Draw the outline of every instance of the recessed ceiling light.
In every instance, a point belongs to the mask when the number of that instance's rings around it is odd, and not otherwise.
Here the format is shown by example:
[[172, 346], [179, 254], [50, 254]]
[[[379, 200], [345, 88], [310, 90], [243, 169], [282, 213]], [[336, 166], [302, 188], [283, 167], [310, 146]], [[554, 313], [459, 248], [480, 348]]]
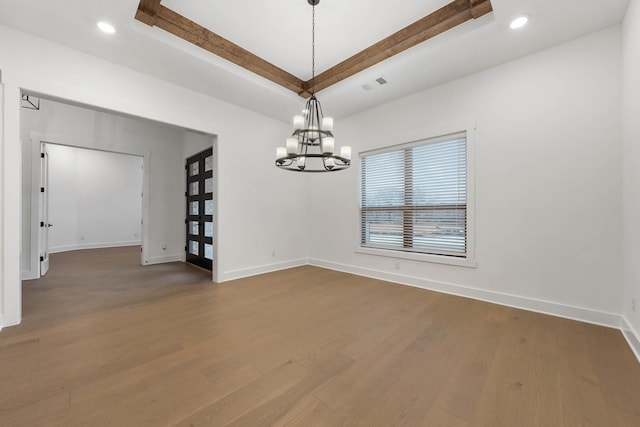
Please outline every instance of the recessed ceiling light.
[[529, 21], [531, 17], [529, 14], [525, 14], [517, 17], [511, 21], [510, 26], [511, 29], [518, 29], [524, 27]]
[[107, 22], [103, 21], [101, 21], [97, 23], [98, 28], [103, 32], [107, 34], [111, 34], [115, 33], [115, 27], [111, 24]]

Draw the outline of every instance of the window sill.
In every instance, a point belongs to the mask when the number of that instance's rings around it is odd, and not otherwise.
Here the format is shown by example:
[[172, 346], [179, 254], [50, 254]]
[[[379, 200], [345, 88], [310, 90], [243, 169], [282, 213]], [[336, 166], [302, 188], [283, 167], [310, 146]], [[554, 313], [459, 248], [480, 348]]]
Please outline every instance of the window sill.
[[354, 252], [361, 254], [387, 257], [401, 259], [423, 262], [427, 262], [471, 268], [476, 268], [478, 263], [474, 260], [459, 258], [433, 255], [398, 251], [372, 248], [358, 247]]

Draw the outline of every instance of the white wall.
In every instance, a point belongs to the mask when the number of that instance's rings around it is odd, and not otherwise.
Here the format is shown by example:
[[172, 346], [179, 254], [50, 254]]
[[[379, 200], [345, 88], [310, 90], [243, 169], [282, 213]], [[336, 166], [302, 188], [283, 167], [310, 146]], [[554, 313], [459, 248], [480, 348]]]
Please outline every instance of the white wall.
[[49, 179], [48, 195], [49, 205], [49, 222], [53, 224], [49, 229], [49, 252], [53, 253], [78, 249], [140, 245], [141, 241], [143, 157], [50, 144], [47, 144]]
[[[624, 41], [623, 46], [623, 157], [624, 241], [624, 315], [633, 331], [635, 336], [627, 335], [636, 349], [637, 354], [640, 354], [640, 299], [640, 222], [640, 155], [640, 0], [632, 0], [625, 18], [623, 28]], [[631, 298], [636, 298], [636, 312], [632, 311]]]
[[[183, 145], [183, 153], [182, 158], [184, 160], [207, 149], [212, 147], [215, 137], [211, 135], [203, 134], [195, 132], [184, 132], [182, 141]], [[185, 175], [185, 184], [186, 182], [186, 173]]]
[[[182, 180], [183, 175], [182, 142], [185, 131], [177, 127], [146, 120], [99, 111], [49, 100], [41, 99], [40, 110], [21, 109], [22, 171], [22, 263], [23, 277], [37, 278], [38, 255], [36, 251], [38, 230], [37, 203], [30, 195], [33, 190], [32, 182], [38, 176], [31, 170], [35, 160], [37, 165], [40, 150], [38, 141], [42, 139], [46, 142], [129, 154], [142, 157], [145, 164], [143, 175], [145, 196], [143, 200], [145, 220], [143, 231], [144, 235], [143, 258], [145, 264], [180, 260], [183, 255], [184, 240], [182, 231], [184, 216], [182, 200], [184, 192]], [[84, 197], [78, 200], [83, 204], [88, 202]], [[79, 224], [82, 230], [86, 226]]]
[[354, 153], [382, 146], [405, 142], [403, 135], [419, 133], [421, 129], [470, 118], [477, 122], [475, 145], [476, 162], [475, 231], [477, 269], [403, 260], [396, 271], [396, 259], [354, 253], [358, 240], [359, 161], [346, 172], [311, 178], [313, 193], [327, 196], [311, 199], [312, 263], [396, 281], [606, 324], [618, 323], [622, 304], [621, 149], [621, 28], [617, 26], [382, 106], [338, 122], [336, 126], [337, 144], [353, 146]]
[[[238, 107], [23, 33], [0, 25], [0, 68], [4, 85], [4, 102], [3, 167], [0, 184], [3, 189], [0, 221], [3, 225], [2, 253], [3, 261], [0, 288], [4, 297], [4, 324], [9, 325], [19, 323], [21, 317], [20, 268], [21, 163], [20, 126], [20, 89], [149, 119], [203, 132], [217, 136], [218, 167], [218, 277], [220, 281], [304, 263], [307, 255], [306, 241], [300, 235], [306, 227], [306, 199], [306, 179], [276, 169], [273, 165], [274, 149], [290, 131], [288, 125]], [[173, 167], [159, 159], [151, 156], [151, 166], [163, 169]], [[158, 182], [158, 189], [174, 185], [172, 179]], [[181, 144], [176, 144], [178, 156], [182, 156]], [[293, 204], [291, 197], [292, 193], [298, 196]], [[256, 212], [260, 213], [260, 220], [256, 221]]]
[[[2, 77], [2, 69], [0, 65], [0, 159], [5, 159], [4, 145], [3, 143], [4, 137], [4, 87]], [[2, 227], [2, 232], [0, 235], [0, 271], [5, 271], [5, 253], [4, 249], [6, 240], [5, 237], [3, 220], [5, 215], [3, 203], [0, 203], [0, 227]], [[4, 167], [5, 161], [1, 160], [0, 161], [0, 201], [4, 202], [4, 180], [3, 178], [5, 174]], [[5, 310], [4, 299], [4, 293], [0, 286], [0, 330], [1, 330], [4, 324], [4, 314]], [[0, 285], [1, 286], [3, 278], [0, 274]]]
[[[622, 174], [622, 30], [614, 27], [336, 122], [337, 144], [353, 146], [355, 153], [386, 143], [401, 143], [403, 135], [444, 123], [471, 118], [476, 121], [476, 269], [400, 260], [399, 270], [394, 270], [397, 260], [353, 253], [358, 237], [358, 161], [346, 172], [301, 178], [273, 168], [273, 149], [289, 131], [288, 125], [10, 29], [0, 26], [0, 66], [4, 88], [2, 158], [0, 181], [3, 233], [0, 246], [4, 324], [15, 324], [20, 320], [19, 247], [21, 156], [19, 120], [19, 96], [20, 88], [218, 135], [219, 242], [218, 276], [222, 280], [302, 263], [309, 256], [313, 263], [359, 273], [605, 324], [613, 324], [623, 310], [623, 295], [638, 291], [636, 267], [627, 267], [640, 252], [634, 228], [625, 228], [625, 286], [623, 290]], [[637, 50], [638, 0], [633, 1], [625, 26], [625, 91], [637, 93]], [[625, 120], [625, 195], [637, 192], [637, 151], [636, 124]], [[624, 204], [625, 224], [638, 217], [637, 199], [627, 197]], [[637, 100], [625, 95], [625, 117], [637, 117]], [[638, 327], [637, 319], [625, 311], [632, 324]]]

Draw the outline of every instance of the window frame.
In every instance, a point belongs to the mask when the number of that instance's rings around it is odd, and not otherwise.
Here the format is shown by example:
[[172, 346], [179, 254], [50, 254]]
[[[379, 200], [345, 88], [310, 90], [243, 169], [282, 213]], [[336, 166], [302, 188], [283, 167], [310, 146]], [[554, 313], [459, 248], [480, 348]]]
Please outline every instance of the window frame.
[[[390, 138], [396, 141], [402, 141], [397, 144], [388, 145], [388, 140], [372, 144], [372, 148], [358, 153], [359, 184], [358, 214], [358, 229], [355, 253], [393, 258], [474, 268], [478, 266], [475, 257], [475, 139], [476, 125], [474, 120], [468, 120], [439, 125]], [[466, 141], [466, 156], [467, 162], [466, 189], [467, 193], [466, 210], [466, 257], [453, 256], [389, 249], [375, 248], [363, 246], [361, 242], [362, 230], [362, 158], [369, 155], [401, 150], [420, 146], [451, 135], [465, 133]]]

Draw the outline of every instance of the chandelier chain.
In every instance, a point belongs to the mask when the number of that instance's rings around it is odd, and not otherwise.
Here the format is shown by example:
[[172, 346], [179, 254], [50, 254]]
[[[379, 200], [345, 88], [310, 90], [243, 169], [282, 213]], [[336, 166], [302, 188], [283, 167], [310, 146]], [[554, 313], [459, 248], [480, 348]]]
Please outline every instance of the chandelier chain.
[[316, 94], [315, 93], [315, 5], [312, 5], [312, 86], [311, 91], [312, 89], [312, 95]]

